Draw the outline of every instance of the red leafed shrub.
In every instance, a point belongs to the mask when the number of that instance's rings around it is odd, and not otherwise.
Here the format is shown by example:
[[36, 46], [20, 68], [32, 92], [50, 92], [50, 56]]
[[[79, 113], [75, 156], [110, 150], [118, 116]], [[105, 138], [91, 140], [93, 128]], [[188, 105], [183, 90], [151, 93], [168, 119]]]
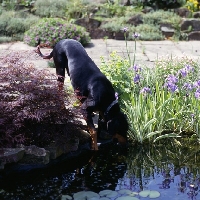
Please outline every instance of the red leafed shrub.
[[68, 93], [65, 91], [58, 91], [57, 85], [56, 76], [51, 74], [48, 70], [40, 70], [35, 68], [33, 64], [27, 63], [25, 57], [20, 52], [14, 52], [0, 59], [0, 65], [0, 147], [13, 147], [19, 144], [44, 146], [57, 139], [62, 135], [70, 134], [77, 131], [78, 127], [78, 122], [76, 122], [75, 117], [69, 110], [62, 107], [64, 102], [66, 106], [69, 104]]

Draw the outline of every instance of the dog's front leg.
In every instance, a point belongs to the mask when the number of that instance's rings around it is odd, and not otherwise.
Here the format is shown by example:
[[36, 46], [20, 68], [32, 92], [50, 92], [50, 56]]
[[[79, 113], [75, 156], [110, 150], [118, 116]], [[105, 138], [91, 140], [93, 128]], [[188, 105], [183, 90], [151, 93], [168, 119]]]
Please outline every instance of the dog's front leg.
[[87, 112], [85, 108], [84, 110], [82, 106], [82, 113], [85, 120], [87, 124], [87, 126], [89, 130], [90, 135], [92, 140], [91, 149], [94, 150], [98, 150], [97, 141], [97, 131], [94, 125], [92, 117], [92, 112], [88, 111]]
[[57, 79], [58, 89], [60, 92], [63, 90], [65, 77], [60, 75], [57, 75]]

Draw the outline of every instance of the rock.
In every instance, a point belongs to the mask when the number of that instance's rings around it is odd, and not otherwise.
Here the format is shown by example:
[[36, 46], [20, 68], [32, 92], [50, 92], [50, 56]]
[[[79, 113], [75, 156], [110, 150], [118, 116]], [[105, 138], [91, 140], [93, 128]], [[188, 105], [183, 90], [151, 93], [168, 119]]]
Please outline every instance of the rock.
[[78, 150], [79, 144], [79, 139], [77, 138], [78, 139], [74, 139], [68, 140], [68, 141], [63, 138], [63, 140], [58, 142], [57, 144], [55, 143], [50, 144], [49, 146], [45, 147], [45, 150], [49, 151], [50, 155], [50, 159], [55, 159], [62, 155], [62, 154], [66, 154], [70, 152]]
[[142, 11], [142, 13], [146, 13], [144, 14], [151, 12], [153, 12], [155, 10], [151, 7], [145, 7]]
[[163, 26], [164, 27], [161, 27], [162, 34], [167, 38], [172, 37], [174, 34], [175, 30], [172, 28], [167, 27]]
[[49, 151], [45, 150], [44, 148], [40, 148], [34, 145], [30, 145], [32, 146], [28, 146], [24, 147], [25, 151], [24, 157], [18, 162], [21, 164], [47, 164], [49, 163], [50, 155]]
[[77, 138], [75, 139], [73, 139], [67, 142], [65, 146], [63, 154], [64, 152], [65, 154], [70, 152], [77, 151], [79, 146], [79, 139]]
[[138, 14], [130, 18], [127, 22], [127, 23], [132, 25], [137, 26], [141, 24], [143, 24], [142, 15], [140, 14]]
[[93, 39], [100, 39], [106, 37], [110, 39], [113, 39], [113, 33], [111, 32], [106, 31], [100, 28], [101, 22], [95, 19], [91, 18], [80, 18], [82, 19], [77, 19], [75, 22], [75, 24], [85, 27], [88, 32], [90, 33], [90, 37]]
[[[125, 40], [125, 37], [123, 32], [115, 32], [114, 35], [114, 39], [119, 40]], [[128, 38], [128, 33], [126, 33], [127, 35]]]
[[107, 37], [107, 39], [113, 39], [113, 32], [107, 31], [100, 28], [96, 28], [98, 29], [94, 29], [94, 30], [90, 32], [90, 37], [93, 39], [101, 39]]
[[4, 169], [4, 165], [10, 163], [15, 163], [19, 161], [23, 158], [25, 151], [23, 148], [4, 148], [2, 153], [0, 155], [0, 169]]
[[85, 27], [87, 30], [88, 31], [90, 32], [94, 29], [98, 28], [101, 24], [102, 23], [98, 20], [91, 18], [79, 18], [81, 19], [77, 19], [75, 22], [75, 24]]
[[193, 15], [194, 18], [200, 18], [200, 11], [196, 12], [194, 12]]
[[200, 20], [198, 19], [190, 18], [192, 19], [184, 19], [182, 23], [181, 24], [181, 31], [200, 31]]
[[186, 18], [191, 16], [192, 14], [192, 12], [187, 8], [182, 7], [178, 8], [174, 10], [176, 14], [180, 16], [181, 17], [185, 17]]
[[62, 155], [63, 153], [63, 151], [61, 147], [55, 144], [50, 144], [49, 146], [45, 147], [46, 150], [50, 152], [50, 159], [55, 159]]
[[194, 31], [188, 34], [188, 40], [196, 40], [200, 41], [200, 31]]

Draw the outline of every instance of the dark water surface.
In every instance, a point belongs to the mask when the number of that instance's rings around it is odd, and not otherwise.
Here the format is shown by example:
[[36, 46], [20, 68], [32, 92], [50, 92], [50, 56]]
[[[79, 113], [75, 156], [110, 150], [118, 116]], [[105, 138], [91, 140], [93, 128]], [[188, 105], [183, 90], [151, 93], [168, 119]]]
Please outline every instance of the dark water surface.
[[[63, 194], [73, 196], [74, 193], [85, 190], [97, 192], [98, 193], [102, 190], [108, 189], [117, 191], [123, 189], [128, 189], [135, 192], [139, 192], [143, 190], [155, 190], [160, 192], [160, 197], [155, 198], [161, 200], [200, 200], [200, 148], [199, 144], [193, 146], [189, 145], [185, 142], [183, 147], [178, 143], [173, 143], [169, 142], [169, 144], [155, 146], [137, 146], [129, 147], [128, 150], [122, 148], [117, 145], [111, 144], [104, 145], [98, 152], [85, 151], [76, 158], [71, 158], [63, 162], [57, 164], [45, 169], [39, 169], [31, 171], [28, 170], [16, 173], [8, 172], [0, 176], [0, 199], [19, 200], [31, 200], [36, 199], [40, 200], [57, 199], [61, 199]], [[149, 197], [143, 198], [137, 195], [137, 199], [150, 199]]]

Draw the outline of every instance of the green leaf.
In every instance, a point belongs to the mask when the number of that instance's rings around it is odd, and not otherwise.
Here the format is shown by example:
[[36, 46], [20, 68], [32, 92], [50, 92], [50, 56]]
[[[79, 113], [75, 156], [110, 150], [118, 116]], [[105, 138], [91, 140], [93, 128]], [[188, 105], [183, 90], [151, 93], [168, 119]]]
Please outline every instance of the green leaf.
[[154, 136], [154, 135], [161, 134], [162, 131], [153, 131], [155, 132], [148, 133], [146, 137], [146, 138], [150, 138]]
[[177, 137], [181, 137], [181, 136], [175, 133], [172, 133], [168, 134], [162, 135], [156, 138], [153, 142], [157, 142], [155, 141], [166, 138]]
[[143, 128], [143, 132], [145, 132], [150, 126], [150, 125], [154, 124], [157, 120], [158, 119], [154, 118], [152, 119], [145, 124]]

